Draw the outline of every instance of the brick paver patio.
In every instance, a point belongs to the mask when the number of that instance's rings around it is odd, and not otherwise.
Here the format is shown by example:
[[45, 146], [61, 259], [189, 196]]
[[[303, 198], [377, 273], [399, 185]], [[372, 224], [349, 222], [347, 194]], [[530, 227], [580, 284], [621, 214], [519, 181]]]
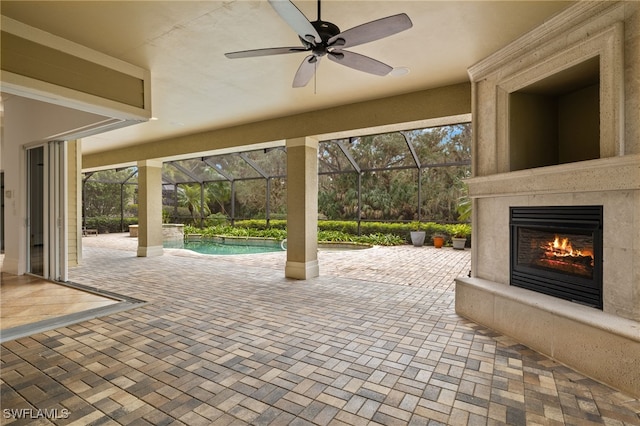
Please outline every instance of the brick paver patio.
[[[120, 234], [84, 238], [84, 264], [70, 271], [72, 281], [148, 301], [144, 306], [2, 344], [2, 424], [143, 425], [388, 425], [485, 424], [606, 425], [640, 424], [640, 402], [569, 369], [501, 335], [457, 316], [454, 311], [454, 277], [469, 273], [471, 252], [410, 246], [352, 251], [320, 251], [321, 277], [304, 282], [284, 279], [285, 253], [222, 257], [197, 255], [168, 249], [163, 257], [136, 258], [136, 240]], [[20, 409], [29, 409], [25, 413], [58, 419], [16, 419]]]

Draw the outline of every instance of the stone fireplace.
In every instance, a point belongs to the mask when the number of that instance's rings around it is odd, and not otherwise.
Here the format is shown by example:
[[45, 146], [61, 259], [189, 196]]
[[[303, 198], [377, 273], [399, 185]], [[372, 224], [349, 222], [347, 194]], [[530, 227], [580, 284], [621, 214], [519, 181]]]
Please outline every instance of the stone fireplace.
[[459, 314], [497, 330], [589, 376], [638, 397], [640, 393], [640, 215], [640, 79], [640, 2], [579, 2], [469, 69], [473, 93], [473, 177], [467, 182], [473, 202], [472, 276], [456, 279], [456, 309]]

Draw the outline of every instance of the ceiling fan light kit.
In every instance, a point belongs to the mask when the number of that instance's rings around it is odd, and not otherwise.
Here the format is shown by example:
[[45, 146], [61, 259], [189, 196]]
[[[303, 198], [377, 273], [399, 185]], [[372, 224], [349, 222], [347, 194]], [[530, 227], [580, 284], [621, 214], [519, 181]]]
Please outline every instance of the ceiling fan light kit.
[[394, 68], [372, 58], [343, 49], [356, 46], [387, 37], [413, 27], [409, 17], [403, 13], [365, 23], [342, 32], [335, 24], [321, 20], [321, 4], [318, 0], [318, 20], [311, 22], [290, 0], [268, 0], [270, 4], [279, 15], [299, 36], [303, 47], [283, 47], [256, 49], [226, 53], [225, 57], [233, 59], [304, 52], [310, 53], [302, 62], [297, 71], [293, 81], [293, 87], [305, 87], [314, 75], [322, 57], [327, 56], [332, 61], [356, 70], [380, 76], [384, 76], [392, 72]]

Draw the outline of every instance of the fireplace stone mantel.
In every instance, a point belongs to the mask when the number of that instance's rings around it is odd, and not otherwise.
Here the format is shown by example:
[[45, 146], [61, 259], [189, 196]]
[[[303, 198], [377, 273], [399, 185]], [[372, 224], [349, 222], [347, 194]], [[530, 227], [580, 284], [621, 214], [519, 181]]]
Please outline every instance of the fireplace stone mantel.
[[[467, 181], [473, 205], [472, 266], [471, 276], [456, 279], [456, 311], [461, 315], [505, 334], [587, 375], [640, 398], [640, 79], [640, 2], [618, 1], [578, 2], [469, 69], [472, 86], [473, 143], [472, 178]], [[528, 206], [602, 206], [602, 310], [512, 286], [510, 280], [510, 208]]]
[[469, 194], [474, 198], [517, 195], [530, 195], [629, 190], [640, 190], [640, 155], [627, 155], [587, 161], [515, 171], [471, 178], [465, 181], [469, 188]]

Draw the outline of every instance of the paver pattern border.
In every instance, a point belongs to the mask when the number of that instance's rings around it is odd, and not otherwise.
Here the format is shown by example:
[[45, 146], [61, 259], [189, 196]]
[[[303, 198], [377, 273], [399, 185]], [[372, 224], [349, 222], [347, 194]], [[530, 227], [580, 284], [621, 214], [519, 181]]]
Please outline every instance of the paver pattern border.
[[[321, 277], [299, 282], [284, 278], [285, 253], [244, 256], [204, 256], [168, 249], [163, 257], [136, 258], [134, 240], [118, 234], [85, 240], [83, 265], [70, 271], [72, 281], [148, 301], [141, 307], [5, 343], [1, 353], [2, 424], [143, 425], [358, 425], [577, 424], [640, 425], [640, 402], [590, 379], [484, 327], [457, 316], [454, 310], [454, 277], [468, 274], [471, 252], [408, 246], [344, 252], [319, 252]], [[67, 418], [19, 420], [5, 409], [47, 410]]]

